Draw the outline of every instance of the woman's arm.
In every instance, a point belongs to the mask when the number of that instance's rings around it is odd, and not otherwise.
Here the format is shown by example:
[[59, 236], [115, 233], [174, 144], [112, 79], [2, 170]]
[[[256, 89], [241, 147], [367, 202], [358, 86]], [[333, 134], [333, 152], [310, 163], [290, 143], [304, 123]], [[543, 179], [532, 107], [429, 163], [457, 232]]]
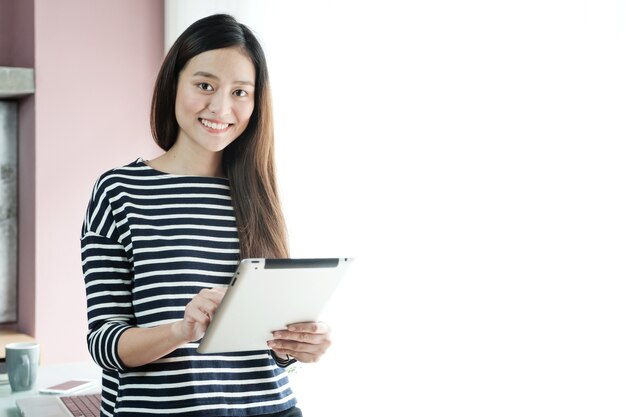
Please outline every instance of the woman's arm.
[[118, 346], [118, 354], [124, 365], [130, 368], [145, 365], [161, 358], [184, 344], [198, 340], [203, 336], [211, 320], [226, 291], [226, 288], [202, 289], [186, 306], [184, 318], [176, 322], [149, 328], [143, 328], [133, 327], [126, 330], [122, 333]]
[[133, 327], [129, 328], [122, 333], [118, 346], [118, 354], [121, 360], [126, 367], [131, 368], [147, 364], [163, 357], [185, 343], [185, 341], [180, 339], [175, 329], [177, 322], [149, 328], [143, 328]]

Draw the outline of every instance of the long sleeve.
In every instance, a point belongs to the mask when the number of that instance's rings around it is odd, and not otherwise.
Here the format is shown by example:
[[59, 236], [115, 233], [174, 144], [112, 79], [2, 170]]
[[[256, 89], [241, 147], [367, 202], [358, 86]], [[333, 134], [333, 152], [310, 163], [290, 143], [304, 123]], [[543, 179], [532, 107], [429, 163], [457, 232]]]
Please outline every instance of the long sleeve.
[[280, 358], [274, 351], [270, 350], [270, 354], [274, 360], [277, 365], [282, 368], [285, 368], [298, 361], [294, 358], [288, 357], [290, 358], [286, 359]]
[[121, 333], [134, 324], [134, 317], [131, 300], [131, 273], [130, 264], [121, 245], [105, 237], [94, 234], [87, 234], [81, 239], [83, 272], [86, 287], [88, 319], [88, 334], [87, 338], [89, 351], [95, 362], [99, 364], [103, 369], [125, 369], [117, 353], [117, 346]]
[[89, 351], [95, 362], [104, 369], [113, 370], [121, 370], [126, 369], [119, 357], [117, 347], [121, 333], [135, 324], [131, 293], [133, 270], [123, 245], [116, 240], [115, 225], [111, 210], [105, 195], [96, 184], [83, 226], [81, 241], [82, 266], [87, 298], [88, 326], [87, 342]]

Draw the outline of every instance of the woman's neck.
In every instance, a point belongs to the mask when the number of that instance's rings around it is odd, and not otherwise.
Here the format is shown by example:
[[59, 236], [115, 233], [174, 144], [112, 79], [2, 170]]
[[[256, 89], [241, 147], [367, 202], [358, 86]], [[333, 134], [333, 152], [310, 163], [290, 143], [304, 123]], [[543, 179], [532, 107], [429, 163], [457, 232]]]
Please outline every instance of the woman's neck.
[[224, 173], [222, 169], [222, 152], [216, 153], [210, 152], [196, 153], [185, 150], [184, 146], [178, 145], [182, 142], [177, 141], [166, 153], [150, 161], [149, 165], [153, 168], [163, 172], [180, 175], [187, 175], [211, 177], [225, 177]]

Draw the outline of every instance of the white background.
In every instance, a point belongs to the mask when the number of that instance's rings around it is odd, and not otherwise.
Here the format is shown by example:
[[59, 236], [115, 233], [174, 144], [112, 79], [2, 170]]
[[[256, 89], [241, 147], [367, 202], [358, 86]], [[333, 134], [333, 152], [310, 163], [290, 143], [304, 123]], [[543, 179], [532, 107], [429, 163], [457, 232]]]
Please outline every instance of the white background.
[[626, 412], [625, 261], [626, 237], [626, 4], [624, 0], [459, 1], [282, 1], [264, 2], [167, 1], [169, 37], [174, 37], [195, 19], [217, 11], [230, 12], [258, 33], [268, 57], [275, 107], [278, 171], [294, 257], [354, 256], [357, 260], [328, 312], [335, 343], [319, 364], [299, 366], [292, 379], [305, 416], [468, 416], [623, 416]]

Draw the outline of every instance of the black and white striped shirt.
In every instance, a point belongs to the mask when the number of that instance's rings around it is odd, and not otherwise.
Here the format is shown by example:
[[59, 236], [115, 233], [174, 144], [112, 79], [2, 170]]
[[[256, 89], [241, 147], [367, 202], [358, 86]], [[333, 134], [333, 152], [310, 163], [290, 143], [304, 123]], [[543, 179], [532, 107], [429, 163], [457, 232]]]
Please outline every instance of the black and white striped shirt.
[[107, 172], [99, 178], [94, 188], [83, 226], [81, 239], [83, 268], [88, 304], [88, 348], [93, 358], [103, 369], [102, 416], [174, 415], [179, 416], [245, 416], [279, 412], [296, 404], [286, 373], [276, 362], [268, 350], [212, 355], [196, 353], [197, 343], [189, 343], [153, 363], [130, 369], [124, 366], [117, 353], [117, 345], [122, 332], [132, 326], [151, 327], [182, 319], [186, 305], [202, 288], [227, 286], [239, 262], [239, 244], [228, 179], [223, 178], [166, 174], [153, 169], [140, 158], [133, 163]]

